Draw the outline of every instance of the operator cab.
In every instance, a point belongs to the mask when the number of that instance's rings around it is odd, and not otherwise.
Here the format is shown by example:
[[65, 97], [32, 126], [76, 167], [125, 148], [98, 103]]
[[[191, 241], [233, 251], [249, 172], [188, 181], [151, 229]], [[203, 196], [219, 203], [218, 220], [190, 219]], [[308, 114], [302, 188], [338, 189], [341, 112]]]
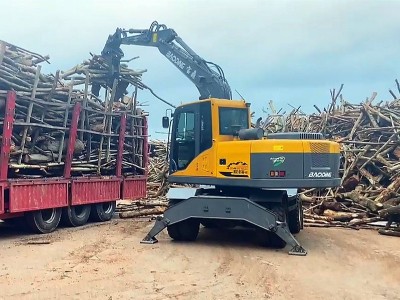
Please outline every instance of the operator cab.
[[[250, 128], [250, 118], [249, 105], [242, 101], [237, 101], [216, 99], [201, 100], [180, 106], [174, 111], [171, 134], [170, 155], [170, 173], [186, 169], [190, 162], [202, 152], [212, 147], [213, 142], [233, 140], [237, 138], [239, 130]], [[163, 127], [169, 127], [169, 118], [165, 116], [163, 119]]]

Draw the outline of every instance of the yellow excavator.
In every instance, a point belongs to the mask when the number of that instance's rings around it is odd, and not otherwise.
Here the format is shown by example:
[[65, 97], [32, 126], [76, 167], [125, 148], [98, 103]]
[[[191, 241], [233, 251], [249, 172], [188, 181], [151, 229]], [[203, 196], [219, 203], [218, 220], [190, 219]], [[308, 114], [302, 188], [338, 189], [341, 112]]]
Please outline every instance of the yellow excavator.
[[340, 151], [338, 143], [326, 140], [321, 133], [287, 132], [283, 133], [265, 134], [261, 128], [251, 126], [250, 104], [243, 100], [232, 100], [231, 90], [220, 67], [201, 58], [171, 29], [154, 21], [149, 29], [117, 29], [115, 33], [109, 37], [102, 53], [103, 57], [109, 60], [117, 71], [123, 53], [119, 47], [124, 44], [155, 47], [195, 84], [200, 94], [199, 100], [176, 107], [172, 115], [172, 123], [168, 116], [163, 117], [163, 127], [171, 129], [171, 138], [168, 151], [169, 169], [168, 182], [182, 184], [189, 187], [170, 188], [167, 194], [169, 206], [162, 216], [157, 218], [154, 226], [141, 242], [146, 243], [157, 243], [156, 235], [166, 228], [170, 237], [175, 240], [193, 241], [197, 239], [201, 225], [207, 228], [244, 226], [254, 229], [260, 243], [281, 248], [290, 245], [289, 255], [307, 255], [306, 251], [293, 236], [303, 228], [302, 203], [297, 194], [300, 188], [318, 188], [337, 187], [340, 183], [339, 171]]

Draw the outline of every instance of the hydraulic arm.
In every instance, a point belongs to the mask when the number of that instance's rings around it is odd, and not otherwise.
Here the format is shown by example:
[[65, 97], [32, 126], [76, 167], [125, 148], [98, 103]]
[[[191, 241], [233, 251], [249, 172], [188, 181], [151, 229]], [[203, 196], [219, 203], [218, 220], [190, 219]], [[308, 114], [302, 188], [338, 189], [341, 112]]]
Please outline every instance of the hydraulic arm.
[[117, 72], [119, 68], [119, 64], [124, 54], [120, 47], [122, 45], [134, 45], [155, 47], [185, 75], [189, 80], [195, 84], [200, 94], [199, 99], [215, 98], [226, 99], [232, 99], [231, 89], [220, 66], [214, 63], [205, 60], [193, 51], [177, 34], [173, 29], [169, 28], [165, 25], [154, 21], [151, 25], [149, 29], [133, 29], [125, 30], [117, 27], [115, 34], [109, 36], [104, 48], [102, 52], [102, 56], [110, 61], [114, 70], [113, 72]]

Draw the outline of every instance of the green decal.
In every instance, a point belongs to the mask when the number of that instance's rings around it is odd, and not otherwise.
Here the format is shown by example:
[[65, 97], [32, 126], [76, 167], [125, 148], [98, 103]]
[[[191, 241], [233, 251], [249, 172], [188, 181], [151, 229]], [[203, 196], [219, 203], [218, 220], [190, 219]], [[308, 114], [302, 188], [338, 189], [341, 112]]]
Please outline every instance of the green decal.
[[284, 156], [280, 156], [282, 157], [271, 158], [272, 163], [273, 161], [273, 166], [276, 167], [280, 166], [281, 165], [285, 162], [285, 158]]

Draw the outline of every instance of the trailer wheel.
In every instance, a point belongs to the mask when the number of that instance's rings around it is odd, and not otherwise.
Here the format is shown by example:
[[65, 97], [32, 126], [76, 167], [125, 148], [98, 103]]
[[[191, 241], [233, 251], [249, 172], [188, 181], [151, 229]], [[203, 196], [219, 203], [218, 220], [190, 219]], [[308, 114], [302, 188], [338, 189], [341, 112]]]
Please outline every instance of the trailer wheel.
[[45, 209], [26, 213], [25, 216], [27, 223], [31, 230], [37, 233], [41, 233], [43, 234], [53, 232], [57, 228], [59, 224], [61, 219], [62, 209], [60, 208], [51, 208], [49, 209]]
[[29, 229], [26, 220], [25, 216], [21, 216], [19, 217], [15, 217], [7, 219], [3, 219], [2, 221], [6, 224], [13, 227], [18, 230], [24, 231], [28, 231]]
[[291, 211], [288, 212], [288, 226], [291, 233], [299, 233], [302, 228], [302, 222], [303, 224], [302, 215], [302, 207], [301, 202], [298, 198], [296, 201], [296, 208]]
[[76, 227], [81, 226], [87, 223], [88, 220], [91, 212], [91, 205], [78, 205], [74, 206], [70, 206], [63, 208], [62, 217], [62, 223], [68, 226]]
[[92, 204], [91, 211], [91, 216], [94, 221], [97, 221], [102, 222], [111, 220], [115, 212], [116, 208], [116, 201], [109, 201], [111, 202], [106, 202], [94, 204]]

